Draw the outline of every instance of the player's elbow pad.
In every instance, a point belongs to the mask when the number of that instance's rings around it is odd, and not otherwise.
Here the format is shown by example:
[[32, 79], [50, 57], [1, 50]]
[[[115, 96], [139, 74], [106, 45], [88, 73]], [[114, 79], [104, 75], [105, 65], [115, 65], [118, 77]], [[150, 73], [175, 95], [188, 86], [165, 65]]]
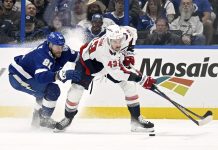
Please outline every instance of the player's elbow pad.
[[132, 81], [137, 82], [141, 81], [142, 78], [143, 77], [134, 73], [130, 73], [130, 77], [129, 75], [128, 81]]
[[89, 59], [85, 61], [85, 64], [86, 66], [89, 70], [91, 74], [97, 73], [101, 71], [104, 67], [103, 64], [95, 59], [93, 60]]

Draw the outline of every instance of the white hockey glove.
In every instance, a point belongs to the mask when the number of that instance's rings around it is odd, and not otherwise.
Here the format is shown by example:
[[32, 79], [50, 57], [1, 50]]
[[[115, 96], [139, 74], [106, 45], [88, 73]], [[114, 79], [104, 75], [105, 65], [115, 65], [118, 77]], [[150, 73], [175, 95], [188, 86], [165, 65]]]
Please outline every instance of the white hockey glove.
[[71, 81], [79, 82], [81, 79], [81, 73], [75, 70], [61, 70], [57, 72], [56, 75], [57, 79], [63, 82], [64, 83], [68, 80], [73, 80]]

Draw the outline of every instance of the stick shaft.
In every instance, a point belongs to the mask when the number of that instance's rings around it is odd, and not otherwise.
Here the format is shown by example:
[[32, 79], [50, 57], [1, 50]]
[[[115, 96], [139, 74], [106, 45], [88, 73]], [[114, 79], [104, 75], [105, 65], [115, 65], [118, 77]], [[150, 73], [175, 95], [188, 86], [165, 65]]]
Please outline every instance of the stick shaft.
[[205, 118], [195, 113], [187, 108], [176, 102], [171, 99], [165, 94], [156, 87], [155, 89], [162, 95], [162, 97], [166, 98], [168, 100], [175, 105], [179, 106], [181, 108], [187, 111], [200, 119], [201, 119]]
[[[164, 93], [158, 89], [156, 85], [153, 85], [153, 88], [150, 90], [159, 95], [170, 102], [171, 103], [178, 109], [186, 116], [196, 124], [199, 126], [199, 124], [200, 126], [199, 121], [195, 120], [190, 114], [194, 115], [194, 116], [199, 118], [202, 121], [210, 115], [202, 116], [201, 116], [193, 112], [180, 104], [174, 101], [170, 98]], [[142, 76], [143, 74], [132, 65], [130, 63], [130, 67], [134, 70], [140, 75]], [[211, 115], [212, 117], [212, 114]]]
[[[188, 109], [181, 105], [177, 103], [172, 100], [167, 96], [159, 90], [158, 91], [154, 90], [151, 90], [154, 92], [167, 100], [172, 104], [178, 109], [186, 116], [196, 124], [199, 125], [198, 121], [196, 120], [186, 112]], [[187, 112], [192, 112], [190, 110]]]

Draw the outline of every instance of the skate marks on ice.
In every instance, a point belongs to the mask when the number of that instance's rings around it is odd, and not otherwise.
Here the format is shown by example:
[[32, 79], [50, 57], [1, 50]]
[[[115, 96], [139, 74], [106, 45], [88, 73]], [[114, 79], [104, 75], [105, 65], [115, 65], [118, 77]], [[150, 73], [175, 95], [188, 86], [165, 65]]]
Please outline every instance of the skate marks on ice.
[[[68, 128], [64, 131], [59, 133], [68, 134], [100, 134], [98, 135], [105, 134], [117, 134], [117, 135], [121, 134], [140, 135], [146, 134], [148, 133], [144, 133], [130, 132], [130, 121], [127, 119], [75, 119], [72, 123], [69, 128]], [[158, 136], [194, 136], [210, 134], [214, 134], [218, 133], [218, 128], [216, 132], [216, 130], [218, 123], [218, 121], [214, 121], [207, 125], [203, 127], [199, 127], [195, 125], [194, 125], [188, 120], [172, 120], [165, 119], [161, 120], [151, 120], [153, 121], [155, 125], [154, 130], [155, 128], [155, 134]], [[13, 119], [7, 118], [5, 119], [0, 119], [0, 133], [8, 133], [31, 132], [29, 131], [36, 132], [51, 132], [52, 134], [53, 130], [51, 129], [41, 128], [37, 129], [30, 126], [31, 120], [32, 119]]]
[[[98, 119], [93, 122], [93, 120], [91, 119], [82, 119], [78, 120], [73, 120], [71, 126], [64, 131], [58, 133], [69, 134], [79, 134], [84, 135], [88, 134], [105, 135], [144, 135], [142, 136], [151, 134], [149, 132], [145, 133], [139, 132], [131, 132], [130, 129], [130, 124], [128, 119]], [[208, 135], [213, 134], [214, 131], [211, 132], [211, 127], [213, 127], [213, 130], [216, 130], [216, 125], [218, 125], [218, 122], [214, 121], [211, 125], [208, 125], [204, 127], [199, 127], [194, 124], [188, 120], [152, 120], [152, 123], [153, 121], [155, 125], [154, 129], [155, 129], [154, 135], [161, 137], [186, 137], [195, 138], [193, 137], [199, 138], [200, 136], [204, 136]], [[217, 132], [215, 133], [218, 133], [218, 129]]]
[[31, 119], [0, 119], [0, 146], [2, 150], [39, 150], [39, 149], [43, 150], [48, 148], [54, 150], [73, 150], [71, 149], [80, 150], [94, 149], [97, 150], [116, 150], [120, 149], [131, 150], [133, 149], [138, 150], [174, 150], [195, 149], [202, 150], [207, 148], [209, 150], [217, 150], [218, 146], [217, 140], [218, 138], [218, 121], [213, 121], [207, 125], [200, 127], [195, 125], [189, 120], [151, 120], [155, 125], [155, 132], [156, 136], [149, 136], [148, 133], [134, 133], [130, 132], [130, 121], [127, 119], [78, 119], [76, 118], [65, 132], [55, 133], [51, 130], [42, 129], [34, 130], [30, 127]]

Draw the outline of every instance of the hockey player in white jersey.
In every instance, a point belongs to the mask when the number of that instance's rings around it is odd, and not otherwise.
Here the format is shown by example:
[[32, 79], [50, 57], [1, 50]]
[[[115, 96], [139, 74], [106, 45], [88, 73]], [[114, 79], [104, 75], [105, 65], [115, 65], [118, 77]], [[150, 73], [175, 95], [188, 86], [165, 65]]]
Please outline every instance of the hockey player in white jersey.
[[56, 126], [56, 129], [63, 130], [71, 124], [72, 120], [78, 111], [77, 108], [84, 90], [87, 90], [94, 77], [106, 77], [113, 82], [119, 85], [125, 94], [125, 98], [127, 105], [129, 111], [131, 116], [131, 131], [136, 132], [140, 131], [147, 132], [153, 132], [154, 124], [150, 122], [143, 119], [140, 113], [140, 109], [139, 98], [137, 93], [136, 86], [135, 82], [140, 83], [145, 89], [150, 89], [156, 81], [150, 77], [143, 77], [140, 75], [130, 71], [128, 68], [135, 63], [133, 52], [133, 48], [135, 44], [137, 38], [137, 34], [135, 29], [127, 26], [121, 27], [117, 25], [112, 25], [107, 27], [106, 34], [99, 38], [93, 39], [91, 42], [84, 45], [80, 48], [80, 61], [77, 62], [75, 69], [82, 72], [82, 76], [80, 82], [72, 81], [72, 86], [68, 92], [68, 96], [66, 101], [65, 110], [65, 118], [60, 121]]

